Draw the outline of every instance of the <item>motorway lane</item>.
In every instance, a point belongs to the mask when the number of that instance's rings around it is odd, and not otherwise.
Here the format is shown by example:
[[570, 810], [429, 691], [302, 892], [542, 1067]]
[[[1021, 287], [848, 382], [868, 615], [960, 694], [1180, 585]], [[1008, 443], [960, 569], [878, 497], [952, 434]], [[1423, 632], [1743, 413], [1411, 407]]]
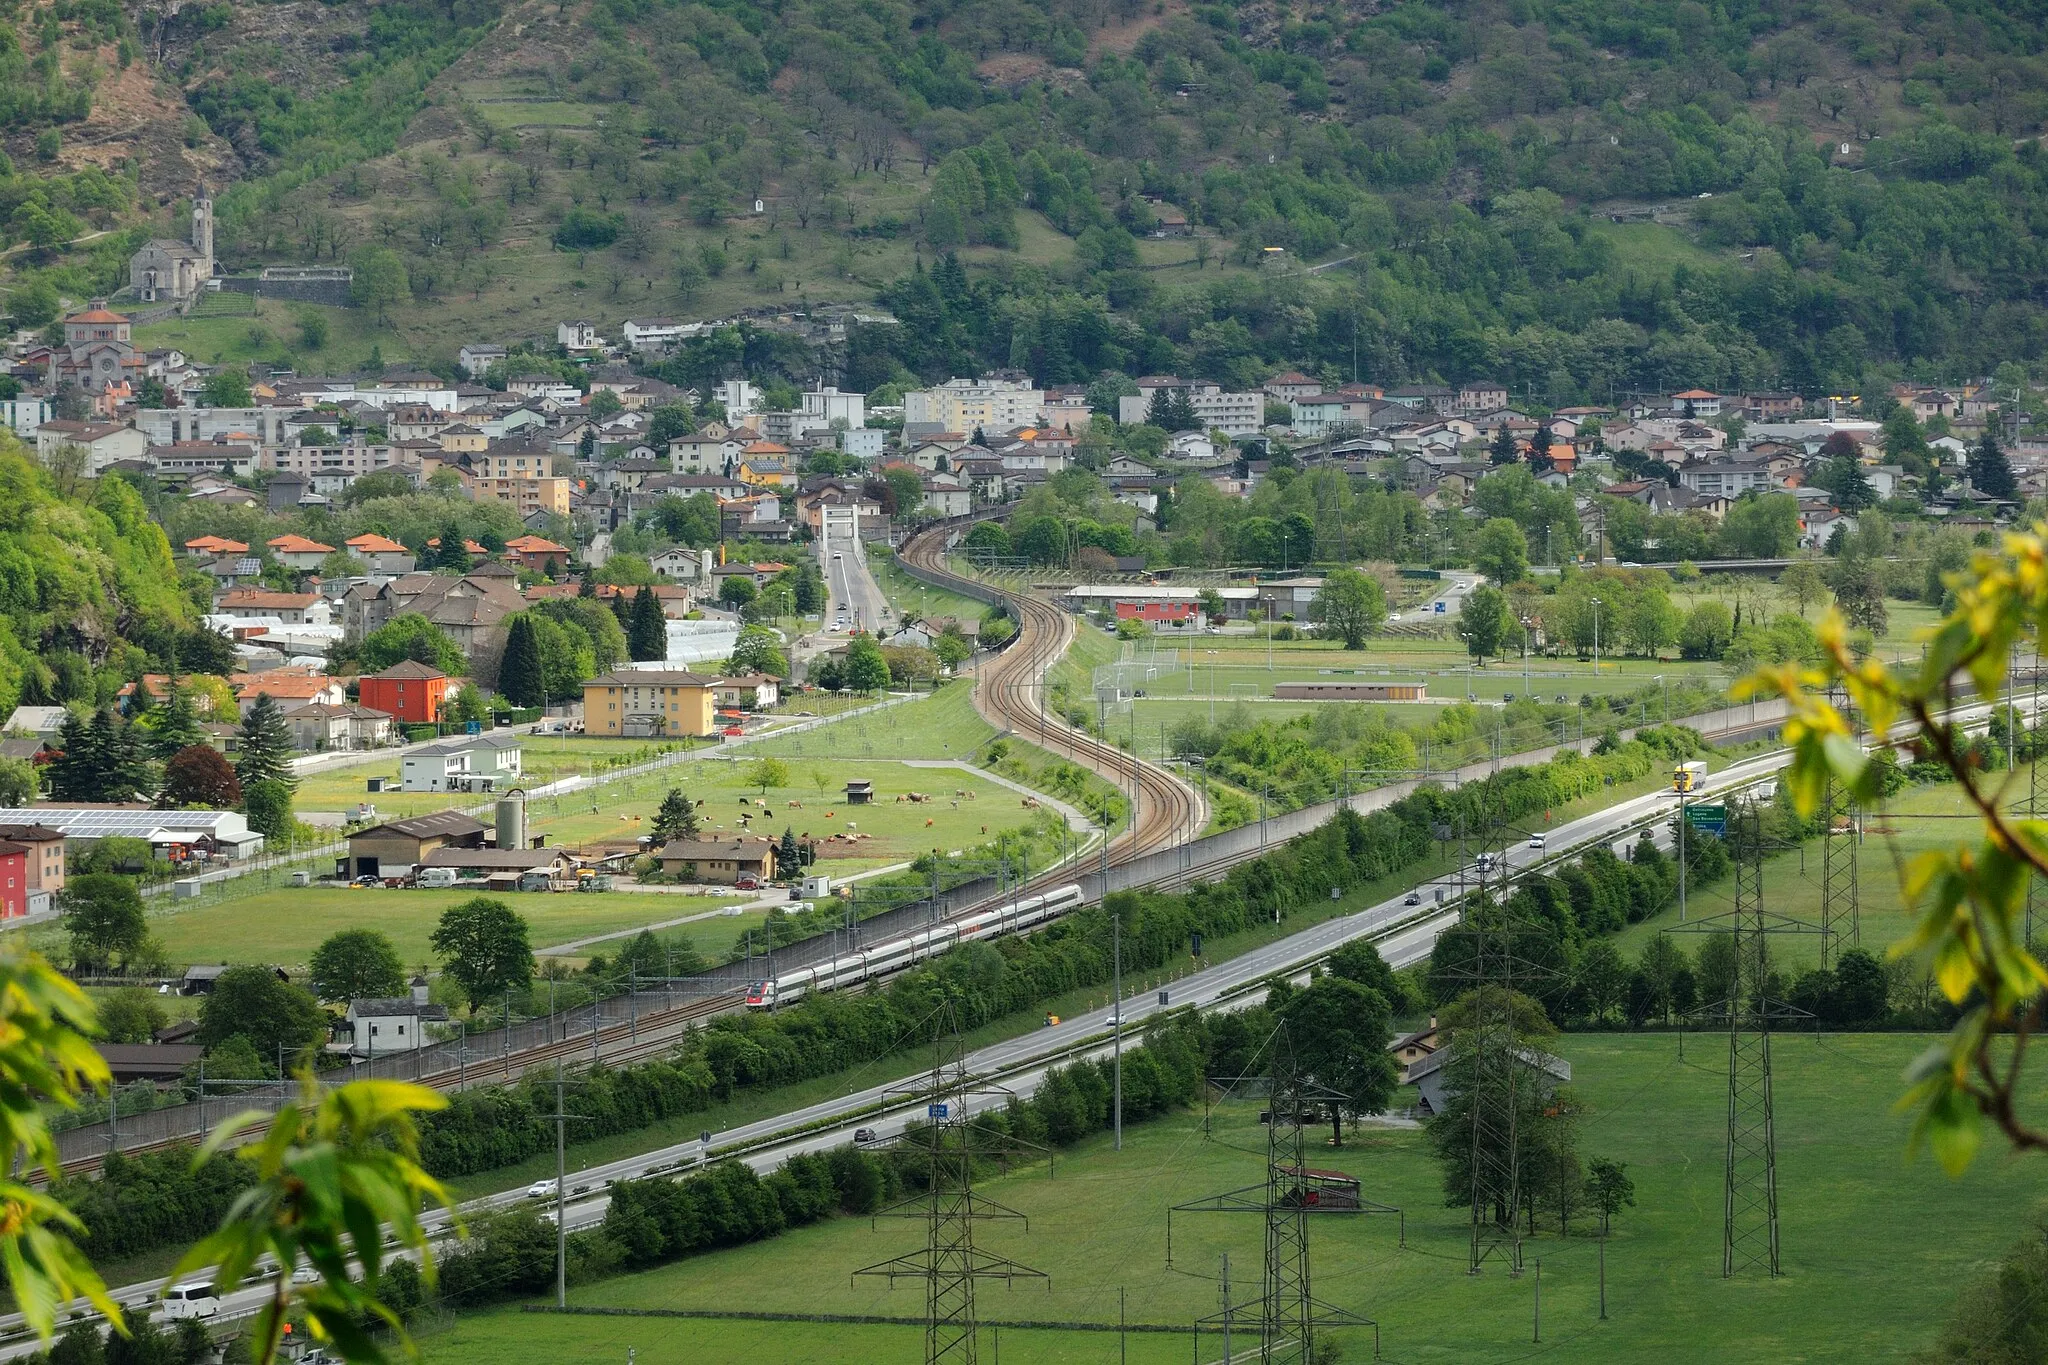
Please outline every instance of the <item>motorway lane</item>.
[[[1445, 571], [1442, 578], [1443, 587], [1435, 597], [1416, 608], [1399, 614], [1399, 621], [1416, 622], [1455, 616], [1460, 613], [1463, 602], [1469, 593], [1484, 582], [1483, 576], [1467, 571]], [[1442, 607], [1441, 613], [1437, 610], [1439, 603]]]
[[868, 567], [863, 543], [856, 537], [842, 535], [821, 537], [818, 550], [819, 563], [828, 591], [828, 604], [817, 636], [838, 643], [859, 630], [878, 635], [895, 618]]

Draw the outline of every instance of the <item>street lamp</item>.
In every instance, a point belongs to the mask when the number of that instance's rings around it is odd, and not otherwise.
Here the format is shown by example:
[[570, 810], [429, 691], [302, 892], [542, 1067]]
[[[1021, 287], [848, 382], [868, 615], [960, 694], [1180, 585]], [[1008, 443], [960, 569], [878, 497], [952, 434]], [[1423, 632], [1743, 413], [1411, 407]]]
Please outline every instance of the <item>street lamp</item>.
[[1524, 696], [1529, 694], [1531, 685], [1529, 660], [1530, 632], [1533, 626], [1533, 617], [1521, 617], [1521, 624], [1523, 628], [1523, 646], [1525, 679]]
[[1599, 639], [1600, 609], [1603, 600], [1596, 597], [1590, 599], [1594, 612], [1593, 671], [1596, 677], [1599, 675]]

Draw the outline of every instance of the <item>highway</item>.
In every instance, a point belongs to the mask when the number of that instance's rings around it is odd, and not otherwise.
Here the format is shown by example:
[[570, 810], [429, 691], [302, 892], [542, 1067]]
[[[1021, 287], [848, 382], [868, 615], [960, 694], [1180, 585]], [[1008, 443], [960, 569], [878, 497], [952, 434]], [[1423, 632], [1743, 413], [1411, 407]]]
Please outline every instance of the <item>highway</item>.
[[819, 566], [827, 587], [828, 599], [823, 621], [815, 635], [820, 648], [837, 647], [858, 631], [880, 635], [895, 623], [895, 617], [868, 567], [864, 546], [849, 524], [828, 520], [818, 543]]

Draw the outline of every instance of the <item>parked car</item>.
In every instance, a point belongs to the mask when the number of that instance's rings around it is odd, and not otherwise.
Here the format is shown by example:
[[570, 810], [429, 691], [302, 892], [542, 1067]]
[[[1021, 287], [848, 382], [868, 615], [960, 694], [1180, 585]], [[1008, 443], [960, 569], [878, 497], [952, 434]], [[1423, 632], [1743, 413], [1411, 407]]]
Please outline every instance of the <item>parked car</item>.
[[742, 890], [759, 890], [761, 885], [758, 877], [749, 874], [740, 876], [734, 883], [735, 889]]

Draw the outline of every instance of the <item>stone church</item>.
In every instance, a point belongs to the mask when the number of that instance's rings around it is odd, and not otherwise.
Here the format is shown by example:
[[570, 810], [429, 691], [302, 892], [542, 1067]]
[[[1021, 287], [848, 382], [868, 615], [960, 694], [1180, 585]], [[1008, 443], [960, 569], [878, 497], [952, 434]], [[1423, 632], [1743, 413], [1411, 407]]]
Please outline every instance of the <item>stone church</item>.
[[174, 303], [188, 307], [207, 286], [215, 271], [213, 240], [213, 212], [210, 197], [202, 185], [193, 198], [191, 243], [165, 239], [150, 239], [130, 259], [130, 285], [141, 303]]

